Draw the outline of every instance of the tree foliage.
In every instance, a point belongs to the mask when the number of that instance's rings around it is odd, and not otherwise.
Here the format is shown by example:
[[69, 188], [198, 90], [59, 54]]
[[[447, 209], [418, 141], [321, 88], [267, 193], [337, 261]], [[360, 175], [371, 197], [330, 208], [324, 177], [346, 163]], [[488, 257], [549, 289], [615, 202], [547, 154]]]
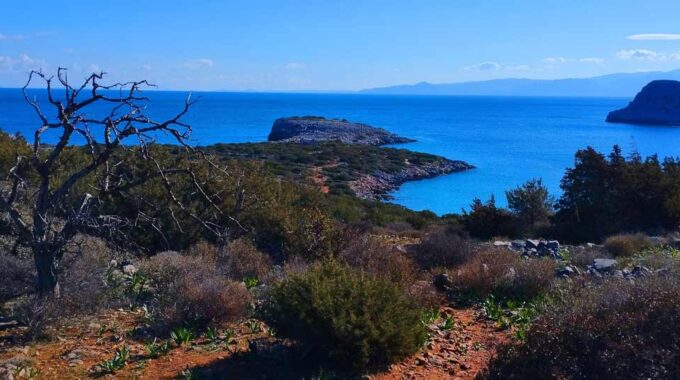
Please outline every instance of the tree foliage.
[[598, 241], [604, 237], [618, 232], [635, 231], [650, 231], [676, 228], [680, 222], [680, 161], [668, 157], [661, 162], [656, 155], [643, 159], [635, 153], [628, 158], [624, 158], [619, 147], [615, 146], [608, 158], [591, 148], [577, 151], [575, 166], [567, 170], [561, 182], [563, 194], [557, 205], [558, 210], [553, 221], [560, 236], [567, 240], [576, 241]]
[[552, 214], [553, 208], [553, 200], [549, 195], [547, 187], [544, 186], [541, 179], [532, 179], [520, 186], [505, 193], [507, 198], [509, 209], [520, 219], [524, 226], [531, 229], [538, 223], [544, 223], [548, 221], [548, 217]]

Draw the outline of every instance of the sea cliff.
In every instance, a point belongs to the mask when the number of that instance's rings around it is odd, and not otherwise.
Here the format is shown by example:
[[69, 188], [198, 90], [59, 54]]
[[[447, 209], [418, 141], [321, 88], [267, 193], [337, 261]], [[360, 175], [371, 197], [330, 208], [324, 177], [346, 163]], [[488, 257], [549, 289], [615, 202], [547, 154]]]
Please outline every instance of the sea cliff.
[[638, 93], [632, 102], [626, 107], [622, 109], [610, 112], [607, 117], [606, 122], [637, 124], [652, 125], [680, 125], [680, 82], [669, 80], [657, 80], [649, 83]]
[[344, 119], [329, 119], [318, 116], [307, 116], [303, 117], [291, 117], [276, 119], [268, 138], [269, 142], [276, 142], [283, 141], [287, 142], [310, 143], [324, 141], [338, 141], [343, 143], [352, 144], [373, 145], [375, 146], [413, 142], [413, 140], [399, 136], [384, 129], [370, 126], [365, 124], [350, 122]]

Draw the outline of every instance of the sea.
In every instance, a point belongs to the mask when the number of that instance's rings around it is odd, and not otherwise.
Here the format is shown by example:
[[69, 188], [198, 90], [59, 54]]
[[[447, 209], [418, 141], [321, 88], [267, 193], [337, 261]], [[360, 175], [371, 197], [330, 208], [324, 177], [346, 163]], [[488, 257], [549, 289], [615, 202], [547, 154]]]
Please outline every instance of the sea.
[[[554, 197], [561, 195], [560, 181], [566, 169], [573, 166], [575, 151], [591, 146], [607, 154], [616, 143], [627, 154], [638, 153], [644, 156], [680, 157], [680, 128], [605, 123], [607, 112], [627, 105], [629, 98], [494, 97], [478, 96], [403, 96], [389, 95], [196, 92], [190, 95], [198, 100], [184, 120], [193, 126], [192, 143], [200, 145], [265, 141], [274, 120], [281, 117], [312, 115], [346, 119], [382, 128], [418, 141], [394, 147], [440, 155], [452, 159], [465, 161], [477, 167], [470, 171], [406, 183], [390, 194], [393, 202], [415, 210], [430, 210], [438, 214], [457, 213], [468, 208], [474, 198], [486, 200], [493, 196], [498, 206], [506, 205], [505, 192], [533, 178], [541, 178]], [[18, 132], [30, 137], [40, 121], [17, 89], [0, 89], [0, 128], [11, 133]], [[188, 92], [148, 91], [147, 113], [158, 118], [169, 117], [182, 108]], [[29, 97], [36, 97], [43, 106], [48, 117], [54, 117], [55, 111], [46, 107], [42, 90], [29, 90]], [[94, 115], [101, 114], [104, 110], [96, 107], [88, 111]], [[44, 142], [54, 142], [57, 135], [47, 135]], [[157, 136], [158, 142], [169, 142], [169, 136]]]

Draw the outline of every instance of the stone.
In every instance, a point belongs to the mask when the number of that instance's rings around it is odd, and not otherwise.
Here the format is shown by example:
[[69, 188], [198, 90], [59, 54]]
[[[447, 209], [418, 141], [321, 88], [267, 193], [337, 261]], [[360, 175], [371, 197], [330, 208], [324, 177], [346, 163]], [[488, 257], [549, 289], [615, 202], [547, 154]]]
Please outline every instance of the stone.
[[493, 244], [496, 247], [510, 247], [512, 243], [507, 241], [494, 241]]
[[576, 272], [574, 268], [568, 265], [558, 270], [555, 274], [560, 277], [568, 277], [576, 274]]
[[594, 259], [593, 265], [592, 265], [595, 270], [600, 272], [604, 272], [613, 271], [618, 263], [616, 259], [596, 258], [598, 259]]
[[559, 241], [555, 240], [549, 240], [551, 241], [547, 241], [546, 245], [548, 249], [556, 251], [559, 250], [560, 246], [560, 245]]
[[128, 274], [133, 274], [137, 272], [137, 268], [133, 265], [131, 264], [127, 264], [122, 267], [122, 269], [123, 273]]
[[526, 239], [528, 240], [525, 240], [525, 248], [528, 249], [538, 249], [540, 242], [539, 240], [530, 239]]

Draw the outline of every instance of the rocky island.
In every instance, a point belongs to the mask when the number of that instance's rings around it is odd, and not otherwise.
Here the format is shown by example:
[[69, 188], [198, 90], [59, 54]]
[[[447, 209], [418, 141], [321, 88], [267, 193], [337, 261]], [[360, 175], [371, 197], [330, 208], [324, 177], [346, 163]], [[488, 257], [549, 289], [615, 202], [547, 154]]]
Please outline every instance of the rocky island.
[[338, 141], [344, 143], [351, 144], [374, 145], [374, 146], [414, 142], [416, 140], [401, 137], [384, 129], [370, 126], [365, 124], [350, 122], [344, 119], [329, 119], [318, 116], [306, 116], [302, 117], [288, 117], [275, 120], [271, 132], [268, 137], [269, 141], [274, 142], [283, 141], [288, 142], [307, 143], [325, 141]]
[[418, 180], [473, 169], [472, 165], [460, 160], [452, 160], [436, 155], [389, 147], [379, 145], [403, 143], [414, 141], [396, 135], [383, 129], [346, 121], [321, 117], [293, 117], [276, 119], [269, 135], [269, 142], [232, 144], [217, 144], [207, 148], [212, 153], [229, 159], [261, 161], [280, 177], [314, 184], [325, 192], [338, 195], [355, 196], [363, 199], [380, 200], [389, 199], [389, 193], [408, 181]]
[[626, 107], [622, 109], [610, 112], [606, 118], [606, 122], [651, 125], [676, 125], [680, 126], [680, 81], [666, 80], [655, 80], [646, 85], [636, 96], [632, 102]]

